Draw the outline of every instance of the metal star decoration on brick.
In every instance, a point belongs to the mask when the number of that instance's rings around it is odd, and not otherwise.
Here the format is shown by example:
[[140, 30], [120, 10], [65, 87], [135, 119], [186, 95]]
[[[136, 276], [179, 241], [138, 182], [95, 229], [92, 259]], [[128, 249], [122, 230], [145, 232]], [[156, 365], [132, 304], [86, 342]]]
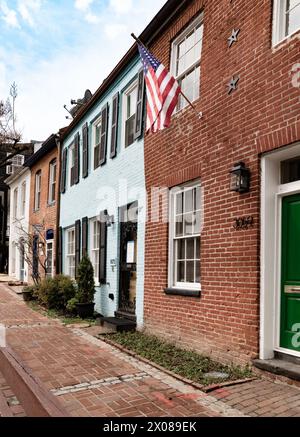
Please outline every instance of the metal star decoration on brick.
[[234, 28], [231, 35], [228, 39], [228, 44], [229, 48], [231, 47], [233, 43], [238, 41], [238, 37], [237, 39], [239, 32], [240, 34], [240, 29], [235, 30]]
[[228, 94], [229, 94], [233, 91], [237, 89], [237, 85], [239, 81], [239, 77], [238, 76], [236, 77], [232, 77], [232, 78], [228, 84]]

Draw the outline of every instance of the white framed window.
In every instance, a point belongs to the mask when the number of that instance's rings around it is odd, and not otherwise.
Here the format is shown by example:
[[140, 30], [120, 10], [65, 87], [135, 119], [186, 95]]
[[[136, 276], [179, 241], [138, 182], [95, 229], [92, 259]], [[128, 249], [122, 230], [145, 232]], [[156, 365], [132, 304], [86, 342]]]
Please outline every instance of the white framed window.
[[100, 221], [96, 219], [94, 219], [90, 221], [90, 230], [91, 228], [90, 237], [90, 257], [94, 270], [94, 274], [95, 282], [98, 283], [99, 281], [99, 250], [100, 228]]
[[23, 217], [25, 216], [26, 204], [26, 184], [25, 180], [22, 184], [21, 189], [21, 217]]
[[200, 290], [200, 258], [202, 207], [201, 187], [199, 180], [198, 182], [173, 188], [170, 192], [169, 253], [169, 287]]
[[273, 23], [273, 43], [274, 45], [278, 43], [291, 35], [300, 29], [300, 0], [274, 0]]
[[13, 198], [13, 218], [16, 219], [17, 219], [18, 215], [18, 188], [16, 188], [14, 189]]
[[[10, 162], [11, 160], [11, 164], [6, 166], [6, 173], [9, 174], [14, 174], [19, 168], [23, 166], [24, 162], [24, 156], [22, 155], [16, 155], [9, 160]], [[8, 156], [12, 153], [10, 153], [8, 151], [7, 156]]]
[[35, 203], [34, 207], [36, 211], [40, 209], [41, 193], [41, 170], [40, 170], [36, 173], [35, 178]]
[[[183, 93], [192, 101], [194, 101], [199, 98], [200, 92], [200, 78], [201, 58], [203, 31], [203, 14], [201, 14], [173, 41], [171, 52], [171, 70], [173, 75], [177, 80], [181, 87]], [[187, 101], [180, 95], [177, 107], [177, 111], [181, 110], [187, 105]]]
[[56, 186], [56, 159], [51, 162], [50, 161], [49, 170], [49, 181], [48, 200], [48, 204], [52, 204], [55, 202]]
[[134, 141], [134, 131], [136, 111], [137, 101], [138, 87], [138, 83], [136, 79], [123, 93], [123, 106], [122, 110], [123, 118], [123, 124], [122, 128], [125, 147], [130, 146]]
[[69, 175], [70, 187], [74, 185], [75, 175], [75, 144], [72, 144], [69, 149], [69, 154], [68, 152], [69, 160]]
[[96, 169], [100, 164], [100, 160], [101, 140], [101, 116], [95, 120], [92, 126], [93, 149], [94, 169]]
[[67, 273], [71, 278], [75, 278], [75, 228], [72, 228], [67, 230], [67, 234], [66, 245], [67, 245], [66, 250], [66, 256], [67, 260], [66, 261]]
[[47, 271], [47, 276], [49, 277], [53, 277], [54, 275], [54, 241], [52, 240], [47, 240], [46, 243], [46, 255], [47, 259], [46, 263]]

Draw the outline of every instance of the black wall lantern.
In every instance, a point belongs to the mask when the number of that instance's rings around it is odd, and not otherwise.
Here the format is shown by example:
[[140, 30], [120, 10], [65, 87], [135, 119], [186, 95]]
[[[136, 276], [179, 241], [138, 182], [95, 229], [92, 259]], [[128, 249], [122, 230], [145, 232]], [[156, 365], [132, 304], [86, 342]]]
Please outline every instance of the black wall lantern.
[[230, 182], [230, 190], [233, 191], [241, 193], [245, 193], [249, 191], [250, 187], [250, 171], [247, 167], [246, 169], [244, 162], [239, 162], [235, 164], [234, 165], [234, 166], [230, 173], [231, 177]]

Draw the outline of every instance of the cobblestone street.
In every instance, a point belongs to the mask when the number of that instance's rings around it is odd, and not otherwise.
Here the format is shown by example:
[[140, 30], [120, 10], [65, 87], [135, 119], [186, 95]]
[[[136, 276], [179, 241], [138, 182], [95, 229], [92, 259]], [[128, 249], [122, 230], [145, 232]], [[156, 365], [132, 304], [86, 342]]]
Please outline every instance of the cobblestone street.
[[[168, 375], [163, 372], [124, 353], [87, 333], [82, 329], [65, 327], [58, 321], [49, 319], [27, 307], [20, 296], [15, 295], [6, 285], [0, 284], [0, 322], [7, 327], [7, 341], [10, 348], [17, 353], [25, 367], [29, 369], [34, 378], [59, 400], [63, 408], [72, 416], [101, 416], [105, 417], [148, 416], [182, 417], [243, 416], [282, 416], [289, 415], [300, 416], [300, 389], [260, 379], [245, 383], [222, 388], [207, 394]], [[25, 413], [17, 398], [0, 373], [0, 415], [24, 416]]]

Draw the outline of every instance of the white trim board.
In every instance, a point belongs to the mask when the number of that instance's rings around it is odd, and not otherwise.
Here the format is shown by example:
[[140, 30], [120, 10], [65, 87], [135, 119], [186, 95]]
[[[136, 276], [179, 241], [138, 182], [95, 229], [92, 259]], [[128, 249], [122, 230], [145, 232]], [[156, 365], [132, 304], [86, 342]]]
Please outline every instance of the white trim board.
[[[286, 349], [279, 348], [280, 294], [280, 253], [281, 249], [280, 245], [281, 223], [281, 200], [283, 196], [300, 192], [300, 181], [295, 182], [290, 184], [280, 185], [280, 162], [284, 160], [293, 158], [300, 155], [300, 143], [295, 145], [286, 147], [282, 149], [268, 153], [261, 158], [261, 255], [260, 306], [260, 359], [270, 359], [274, 357], [274, 350], [279, 350], [286, 353]], [[300, 356], [300, 354], [294, 351], [289, 351], [290, 355]]]

